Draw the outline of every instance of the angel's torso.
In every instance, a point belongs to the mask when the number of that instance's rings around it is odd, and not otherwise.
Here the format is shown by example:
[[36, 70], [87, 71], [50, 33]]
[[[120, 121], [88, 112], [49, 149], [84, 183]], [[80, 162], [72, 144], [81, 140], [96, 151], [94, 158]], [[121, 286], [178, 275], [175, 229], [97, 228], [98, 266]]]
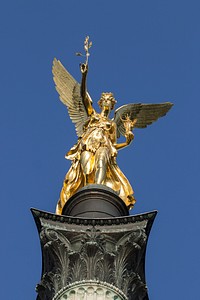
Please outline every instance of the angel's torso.
[[66, 157], [66, 158], [71, 159], [73, 160], [74, 158], [79, 159], [82, 151], [89, 151], [95, 153], [100, 147], [104, 147], [108, 148], [110, 156], [115, 156], [117, 155], [117, 151], [114, 145], [116, 142], [116, 126], [115, 122], [95, 112], [91, 116], [89, 121], [85, 127], [84, 132], [82, 136], [79, 140], [77, 144], [71, 148]]
[[94, 152], [95, 151], [100, 147], [108, 147], [111, 152], [112, 157], [116, 151], [116, 150], [113, 145], [116, 141], [116, 123], [111, 120], [99, 114], [95, 113], [91, 116], [91, 117], [89, 122], [87, 126], [84, 131], [84, 133], [81, 139], [81, 143], [82, 147], [86, 150]]

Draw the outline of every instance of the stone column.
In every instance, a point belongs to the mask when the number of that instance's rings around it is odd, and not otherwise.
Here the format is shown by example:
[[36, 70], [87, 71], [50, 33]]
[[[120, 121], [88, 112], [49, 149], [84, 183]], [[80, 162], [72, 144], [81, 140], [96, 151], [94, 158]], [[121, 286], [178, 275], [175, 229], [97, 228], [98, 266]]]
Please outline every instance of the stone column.
[[[40, 282], [37, 286], [38, 295], [37, 300], [62, 300], [66, 299], [73, 300], [129, 300], [149, 300], [148, 296], [144, 270], [146, 245], [152, 224], [156, 215], [156, 211], [134, 216], [128, 216], [126, 207], [121, 199], [113, 192], [109, 189], [101, 187], [98, 191], [97, 187], [93, 186], [81, 190], [67, 203], [63, 213], [72, 215], [57, 215], [33, 209], [32, 211], [38, 230], [40, 237], [42, 252], [42, 277]], [[105, 217], [108, 211], [110, 216]]]

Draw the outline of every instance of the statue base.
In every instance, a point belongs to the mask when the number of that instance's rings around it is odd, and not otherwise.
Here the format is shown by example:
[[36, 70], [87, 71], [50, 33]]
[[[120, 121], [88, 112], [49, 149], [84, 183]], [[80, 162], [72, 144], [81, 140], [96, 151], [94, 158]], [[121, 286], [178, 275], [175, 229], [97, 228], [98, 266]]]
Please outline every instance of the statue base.
[[149, 300], [145, 280], [145, 255], [147, 242], [151, 227], [157, 212], [153, 211], [148, 213], [134, 216], [129, 216], [129, 212], [123, 200], [111, 189], [105, 186], [99, 185], [89, 185], [82, 188], [67, 201], [63, 209], [62, 215], [58, 215], [45, 212], [34, 209], [32, 211], [39, 233], [42, 251], [42, 278], [36, 289], [38, 294], [37, 300], [62, 300], [67, 299], [78, 300], [82, 299], [89, 300]]
[[120, 198], [114, 190], [103, 185], [92, 184], [82, 188], [69, 199], [66, 203], [63, 209], [62, 214], [68, 216], [88, 218], [105, 218], [125, 216], [129, 216], [129, 211], [122, 199]]
[[80, 218], [71, 216], [57, 215], [34, 209], [32, 211], [39, 233], [42, 251], [42, 275], [40, 283], [37, 285], [36, 290], [38, 294], [37, 300], [58, 300], [71, 299], [78, 300], [82, 299], [89, 300], [97, 299], [101, 300], [105, 299], [112, 300], [149, 300], [145, 278], [145, 255], [148, 237], [155, 217], [157, 212], [155, 211], [146, 213], [141, 215], [105, 218]]

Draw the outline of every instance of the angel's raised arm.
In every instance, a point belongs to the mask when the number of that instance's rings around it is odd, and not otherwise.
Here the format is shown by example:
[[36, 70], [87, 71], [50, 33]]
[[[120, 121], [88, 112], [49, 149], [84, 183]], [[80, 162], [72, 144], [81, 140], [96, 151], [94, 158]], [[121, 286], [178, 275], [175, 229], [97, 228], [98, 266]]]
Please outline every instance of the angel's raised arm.
[[[84, 126], [87, 121], [91, 113], [92, 105], [88, 103], [90, 102], [90, 97], [85, 88], [82, 92], [86, 94], [84, 97], [84, 101], [81, 92], [81, 86], [73, 77], [64, 67], [60, 61], [55, 58], [53, 62], [53, 66], [52, 70], [53, 74], [53, 78], [56, 86], [56, 89], [60, 96], [60, 99], [63, 103], [67, 107], [69, 115], [72, 121], [75, 125], [78, 137], [81, 137], [84, 131]], [[83, 78], [83, 88], [86, 87], [85, 82], [86, 78], [84, 73]]]
[[83, 102], [84, 105], [87, 112], [89, 116], [93, 113], [92, 100], [87, 92], [87, 85], [86, 85], [88, 69], [88, 64], [86, 63], [84, 63], [80, 65], [80, 69], [82, 74], [81, 84], [80, 91]]

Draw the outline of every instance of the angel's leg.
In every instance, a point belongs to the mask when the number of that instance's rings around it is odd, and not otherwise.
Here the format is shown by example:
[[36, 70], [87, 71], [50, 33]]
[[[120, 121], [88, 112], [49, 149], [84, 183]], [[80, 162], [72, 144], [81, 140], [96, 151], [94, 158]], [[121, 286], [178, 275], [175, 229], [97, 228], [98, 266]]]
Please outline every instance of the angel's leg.
[[98, 149], [95, 155], [95, 163], [96, 167], [95, 178], [95, 183], [98, 184], [103, 184], [106, 176], [107, 166], [109, 158], [109, 151], [106, 147], [102, 147]]
[[94, 165], [94, 154], [92, 152], [88, 151], [83, 151], [81, 154], [80, 160], [81, 166], [83, 172], [84, 178], [84, 185], [91, 183], [89, 179], [90, 179], [89, 174], [93, 171]]

